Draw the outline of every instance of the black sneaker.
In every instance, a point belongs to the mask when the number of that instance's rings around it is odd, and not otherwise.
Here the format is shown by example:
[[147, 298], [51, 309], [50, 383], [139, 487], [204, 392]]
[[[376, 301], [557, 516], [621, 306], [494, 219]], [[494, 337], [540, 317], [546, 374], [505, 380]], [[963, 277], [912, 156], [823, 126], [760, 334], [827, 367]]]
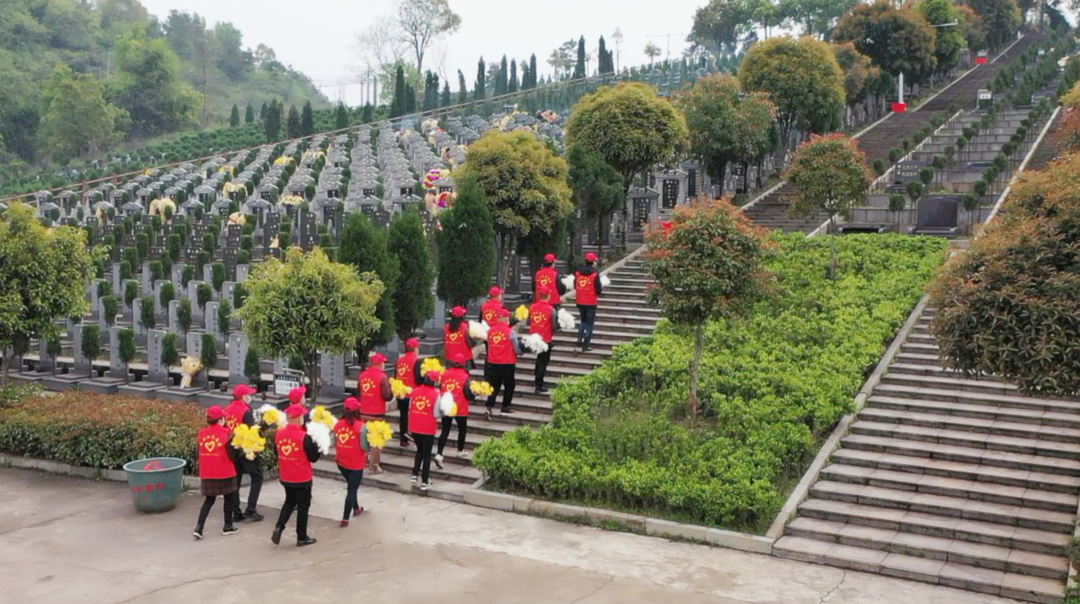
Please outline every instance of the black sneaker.
[[241, 512], [239, 512], [233, 515], [233, 522], [235, 523], [239, 523], [244, 521], [245, 519], [245, 515]]
[[297, 543], [297, 547], [302, 547], [314, 544], [317, 542], [317, 539], [309, 537], [306, 537], [302, 539], [298, 539]]
[[231, 535], [239, 532], [239, 528], [233, 525], [228, 525], [223, 528], [222, 533], [224, 535]]
[[502, 411], [502, 415], [512, 415], [516, 413], [517, 412], [512, 409], [503, 409]]
[[193, 536], [196, 540], [200, 540], [203, 539], [203, 529], [200, 527], [196, 527], [193, 532]]
[[276, 545], [280, 544], [282, 530], [280, 527], [276, 527], [273, 532], [271, 537], [271, 541]]
[[549, 388], [543, 385], [535, 387], [535, 393], [540, 394], [546, 393], [549, 392]]
[[244, 513], [244, 518], [253, 522], [258, 522], [264, 520], [264, 516], [259, 513], [255, 510], [249, 510]]

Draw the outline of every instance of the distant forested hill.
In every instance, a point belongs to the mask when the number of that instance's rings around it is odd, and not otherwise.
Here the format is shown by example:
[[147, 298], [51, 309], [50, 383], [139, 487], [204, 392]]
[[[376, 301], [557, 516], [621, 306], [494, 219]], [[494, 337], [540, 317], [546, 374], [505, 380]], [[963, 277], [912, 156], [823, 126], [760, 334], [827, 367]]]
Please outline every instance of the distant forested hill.
[[234, 103], [243, 116], [249, 103], [257, 110], [273, 98], [292, 106], [310, 101], [315, 109], [331, 106], [306, 76], [278, 62], [273, 50], [261, 44], [254, 50], [243, 46], [242, 31], [228, 22], [208, 26], [200, 15], [174, 11], [162, 21], [150, 16], [138, 0], [1, 0], [0, 5], [0, 168], [10, 176], [35, 164], [57, 166], [73, 160], [93, 159], [119, 143], [228, 122]]

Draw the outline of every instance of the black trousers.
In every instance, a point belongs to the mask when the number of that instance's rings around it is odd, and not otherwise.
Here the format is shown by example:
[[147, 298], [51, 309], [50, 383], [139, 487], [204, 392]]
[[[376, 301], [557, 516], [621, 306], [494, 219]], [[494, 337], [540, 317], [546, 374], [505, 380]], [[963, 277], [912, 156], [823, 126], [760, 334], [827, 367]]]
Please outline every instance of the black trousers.
[[[236, 492], [223, 496], [224, 502], [224, 526], [227, 527], [233, 525], [233, 516], [235, 511], [239, 509], [239, 494]], [[197, 529], [201, 532], [217, 497], [208, 497], [204, 499], [197, 522]]]
[[434, 444], [435, 435], [412, 433], [412, 437], [415, 442], [417, 450], [415, 454], [412, 474], [414, 477], [422, 474], [422, 482], [426, 483], [429, 482], [432, 449]]
[[347, 482], [347, 493], [344, 506], [343, 519], [348, 520], [352, 511], [359, 508], [357, 493], [362, 481], [364, 470], [351, 470], [338, 465], [338, 469]]
[[548, 347], [546, 351], [537, 355], [534, 372], [535, 376], [535, 384], [537, 388], [544, 387], [545, 385], [545, 379], [552, 352], [554, 345], [554, 341], [548, 343]]
[[456, 417], [444, 416], [441, 421], [441, 432], [438, 439], [437, 454], [442, 455], [447, 442], [452, 424], [456, 421], [458, 432], [457, 443], [459, 451], [464, 451], [467, 431], [468, 416], [458, 416]]
[[486, 404], [486, 408], [490, 411], [494, 406], [501, 389], [505, 386], [505, 392], [503, 400], [502, 409], [506, 410], [510, 408], [516, 388], [516, 365], [506, 364], [487, 364], [485, 368], [485, 380], [492, 386], [493, 391]]
[[285, 500], [277, 522], [277, 528], [283, 531], [295, 509], [297, 513], [296, 530], [298, 541], [308, 538], [307, 530], [308, 518], [312, 494], [312, 484], [297, 485], [282, 483], [286, 494]]
[[596, 315], [597, 306], [593, 305], [587, 306], [577, 305], [580, 317], [580, 322], [578, 328], [578, 334], [577, 338], [578, 344], [583, 344], [587, 347], [591, 343]]
[[[258, 454], [254, 460], [240, 459], [235, 464], [237, 475], [237, 482], [238, 490], [242, 485], [242, 479], [245, 473], [251, 477], [250, 484], [250, 488], [246, 508], [247, 512], [255, 512], [260, 495], [264, 477], [264, 473], [261, 458]], [[239, 517], [242, 513], [238, 502], [235, 512]]]
[[399, 421], [399, 428], [400, 440], [404, 443], [409, 433], [408, 424], [408, 420], [410, 401], [409, 397], [404, 399], [398, 399]]

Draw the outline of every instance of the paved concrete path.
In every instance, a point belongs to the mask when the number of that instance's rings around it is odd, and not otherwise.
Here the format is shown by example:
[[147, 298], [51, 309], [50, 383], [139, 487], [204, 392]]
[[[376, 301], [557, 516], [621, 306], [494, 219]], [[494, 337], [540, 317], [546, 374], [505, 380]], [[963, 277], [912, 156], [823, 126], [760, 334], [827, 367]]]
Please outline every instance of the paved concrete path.
[[334, 481], [317, 482], [310, 533], [320, 540], [315, 546], [297, 550], [290, 532], [276, 548], [269, 541], [272, 519], [284, 494], [278, 484], [270, 483], [264, 488], [267, 522], [243, 525], [240, 534], [226, 537], [217, 532], [222, 511], [215, 506], [204, 541], [195, 542], [190, 535], [202, 498], [185, 494], [174, 512], [152, 516], [134, 513], [125, 485], [58, 477], [25, 470], [0, 469], [0, 585], [11, 602], [122, 604], [131, 602], [160, 604], [282, 602], [323, 604], [343, 598], [387, 602], [407, 602], [436, 597], [441, 604], [469, 603], [617, 604], [674, 600], [687, 604], [888, 604], [942, 602], [953, 604], [1005, 604], [1009, 601], [950, 589], [733, 551], [602, 530], [372, 489], [361, 489], [361, 502], [368, 510], [347, 529], [337, 528], [344, 486]]

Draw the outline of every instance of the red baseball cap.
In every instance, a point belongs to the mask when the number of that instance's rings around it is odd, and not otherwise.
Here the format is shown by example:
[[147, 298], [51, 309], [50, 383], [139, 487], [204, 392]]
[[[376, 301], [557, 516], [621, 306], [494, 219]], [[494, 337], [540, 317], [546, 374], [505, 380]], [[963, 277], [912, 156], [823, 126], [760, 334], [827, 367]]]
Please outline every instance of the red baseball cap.
[[592, 252], [590, 252], [585, 255], [585, 260], [588, 262], [595, 262], [598, 258], [596, 254]]
[[288, 397], [291, 403], [295, 404], [299, 404], [303, 401], [306, 394], [306, 387], [302, 385], [293, 389], [289, 392]]
[[415, 338], [410, 338], [405, 341], [405, 346], [406, 350], [415, 350], [419, 348], [420, 344], [419, 340]]
[[430, 371], [424, 376], [433, 382], [439, 382], [441, 375], [438, 371]]
[[464, 307], [460, 306], [455, 306], [451, 311], [451, 315], [455, 317], [460, 318], [465, 316], [467, 311]]
[[376, 351], [370, 358], [370, 363], [374, 365], [378, 364], [385, 363], [387, 359], [384, 355]]
[[462, 365], [467, 361], [463, 353], [458, 352], [450, 355], [448, 359], [452, 363], [458, 365]]
[[258, 392], [257, 389], [247, 384], [240, 384], [235, 386], [233, 390], [233, 395], [234, 399], [239, 400], [244, 396], [256, 394]]
[[553, 253], [549, 253], [544, 256], [544, 262], [549, 263], [553, 263], [556, 261], [556, 257]]
[[344, 402], [344, 409], [348, 411], [358, 411], [360, 408], [360, 403], [358, 399], [354, 397], [348, 397]]
[[224, 409], [220, 406], [216, 405], [208, 408], [206, 412], [207, 418], [214, 421], [220, 420], [224, 415]]
[[500, 308], [495, 311], [495, 318], [506, 318], [510, 316], [510, 311], [504, 308]]
[[291, 404], [285, 411], [286, 417], [293, 418], [302, 417], [307, 414], [307, 408], [300, 404]]
[[497, 286], [493, 286], [489, 291], [489, 297], [493, 298], [501, 295], [505, 292]]
[[539, 288], [537, 292], [538, 296], [542, 297], [546, 296], [550, 296], [552, 293], [552, 288], [549, 286], [544, 286]]

